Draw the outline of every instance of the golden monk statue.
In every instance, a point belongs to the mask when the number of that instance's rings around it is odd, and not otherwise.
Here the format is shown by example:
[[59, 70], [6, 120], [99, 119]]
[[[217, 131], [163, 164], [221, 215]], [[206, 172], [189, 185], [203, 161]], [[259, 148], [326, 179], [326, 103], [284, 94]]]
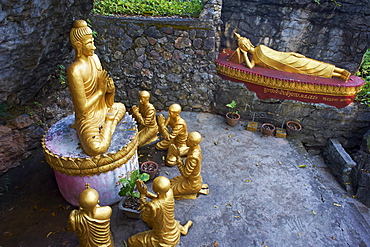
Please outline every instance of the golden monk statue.
[[126, 111], [125, 106], [121, 103], [114, 103], [115, 87], [113, 81], [102, 68], [99, 58], [94, 53], [95, 47], [91, 29], [87, 25], [86, 21], [82, 20], [77, 20], [73, 22], [73, 27], [70, 32], [70, 40], [76, 53], [75, 60], [69, 67], [67, 71], [68, 83], [75, 111], [75, 122], [71, 127], [76, 129], [82, 148], [87, 155], [94, 156], [104, 153], [108, 150], [112, 136], [117, 125], [124, 115]]
[[[252, 69], [255, 65], [261, 67], [294, 73], [318, 76], [327, 78], [338, 77], [346, 82], [351, 74], [348, 71], [334, 66], [334, 65], [309, 58], [297, 53], [291, 52], [284, 52], [276, 51], [264, 45], [260, 45], [256, 47], [251, 43], [249, 39], [242, 37], [237, 33], [234, 33], [238, 40], [238, 47], [234, 53], [230, 56], [229, 61], [235, 62], [240, 64], [244, 62], [248, 68]], [[249, 52], [251, 56], [251, 60], [248, 54]]]
[[113, 238], [110, 229], [110, 218], [112, 214], [112, 210], [109, 206], [105, 206], [101, 207], [98, 205], [99, 201], [99, 195], [97, 191], [89, 187], [89, 184], [86, 184], [86, 189], [80, 193], [79, 198], [80, 209], [72, 210], [69, 216], [68, 225], [69, 230], [74, 231], [79, 237], [79, 247], [96, 247], [100, 246], [109, 247], [114, 247]]
[[[168, 149], [167, 153], [166, 164], [169, 166], [174, 166], [176, 163], [176, 157], [173, 152], [175, 151], [171, 148], [169, 148], [171, 144], [174, 144], [177, 149], [179, 149], [180, 155], [182, 156], [186, 155], [188, 148], [186, 144], [187, 137], [188, 135], [186, 121], [180, 116], [181, 110], [181, 106], [178, 104], [172, 104], [169, 108], [169, 114], [166, 120], [163, 115], [159, 115], [158, 118], [159, 131], [164, 139], [156, 144], [156, 148], [159, 150], [166, 150]], [[168, 126], [171, 128], [171, 132], [167, 127]]]
[[[141, 180], [137, 180], [137, 187], [140, 193], [140, 209], [143, 222], [144, 221], [153, 229], [151, 230], [135, 234], [128, 239], [128, 247], [148, 247], [171, 246], [176, 246], [180, 241], [180, 234], [185, 235], [188, 233], [188, 229], [192, 226], [192, 221], [188, 221], [183, 227], [174, 217], [174, 204], [175, 206], [173, 192], [170, 186], [170, 180], [162, 175], [153, 180], [153, 190], [156, 194], [148, 192], [145, 184]], [[147, 197], [153, 200], [148, 202]]]
[[156, 111], [153, 105], [149, 101], [150, 97], [150, 93], [146, 91], [140, 91], [140, 99], [139, 106], [132, 106], [133, 115], [139, 124], [139, 131], [138, 135], [139, 141], [139, 147], [145, 146], [158, 140], [158, 127], [156, 119]]
[[170, 180], [171, 182], [171, 187], [173, 190], [175, 199], [196, 199], [198, 194], [208, 194], [209, 192], [207, 184], [202, 184], [201, 167], [202, 169], [202, 151], [200, 145], [202, 138], [199, 132], [191, 132], [188, 136], [187, 141], [187, 145], [189, 149], [184, 163], [178, 152], [177, 161], [178, 168], [181, 175], [178, 176]]

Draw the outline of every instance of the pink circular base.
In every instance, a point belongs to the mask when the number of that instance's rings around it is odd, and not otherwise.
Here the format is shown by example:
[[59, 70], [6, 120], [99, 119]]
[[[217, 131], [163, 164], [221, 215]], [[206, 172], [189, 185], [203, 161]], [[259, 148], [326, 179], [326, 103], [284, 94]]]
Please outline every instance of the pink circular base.
[[137, 153], [126, 163], [119, 167], [114, 170], [98, 175], [90, 176], [77, 176], [75, 177], [60, 173], [54, 170], [55, 177], [60, 191], [65, 200], [69, 203], [75, 206], [79, 206], [78, 198], [80, 193], [85, 189], [85, 184], [89, 182], [90, 187], [98, 191], [100, 197], [100, 201], [99, 205], [105, 206], [107, 205], [111, 205], [118, 202], [121, 198], [118, 193], [122, 185], [117, 185], [118, 180], [122, 177], [126, 176], [128, 172], [139, 169]]

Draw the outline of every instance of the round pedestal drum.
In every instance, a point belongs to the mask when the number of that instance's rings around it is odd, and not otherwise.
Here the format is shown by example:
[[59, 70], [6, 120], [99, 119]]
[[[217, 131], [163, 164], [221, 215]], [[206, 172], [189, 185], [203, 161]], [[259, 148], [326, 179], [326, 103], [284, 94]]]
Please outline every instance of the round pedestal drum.
[[48, 130], [42, 141], [42, 145], [47, 163], [53, 168], [57, 183], [60, 191], [65, 200], [74, 206], [78, 206], [78, 197], [85, 187], [85, 183], [89, 183], [91, 188], [96, 189], [100, 196], [100, 205], [110, 205], [115, 203], [122, 199], [118, 195], [120, 188], [118, 181], [121, 177], [128, 177], [132, 171], [139, 169], [137, 152], [138, 144], [138, 133], [136, 123], [132, 116], [127, 113], [117, 126], [112, 138], [110, 147], [106, 153], [92, 157], [85, 154], [80, 146], [76, 131], [70, 127], [74, 120], [74, 114], [60, 120]]

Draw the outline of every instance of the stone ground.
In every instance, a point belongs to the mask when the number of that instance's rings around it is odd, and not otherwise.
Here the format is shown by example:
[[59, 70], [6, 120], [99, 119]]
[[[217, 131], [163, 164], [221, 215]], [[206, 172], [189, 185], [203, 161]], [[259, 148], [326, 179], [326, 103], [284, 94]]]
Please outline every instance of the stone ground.
[[[194, 222], [187, 236], [181, 236], [180, 247], [207, 247], [218, 246], [222, 247], [267, 246], [370, 246], [370, 209], [349, 196], [331, 175], [326, 166], [318, 156], [308, 154], [298, 141], [290, 138], [286, 139], [271, 137], [262, 137], [259, 132], [250, 132], [245, 130], [246, 121], [234, 127], [226, 125], [224, 117], [212, 114], [183, 112], [182, 116], [187, 121], [189, 131], [199, 131], [204, 138], [201, 144], [203, 151], [203, 179], [210, 187], [210, 195], [201, 195], [195, 200], [184, 200], [176, 201], [175, 217], [183, 224], [190, 219]], [[44, 161], [42, 150], [37, 150], [32, 157], [21, 166], [10, 171], [0, 178], [0, 185], [4, 189], [4, 184], [9, 180], [8, 189], [0, 198], [0, 247], [27, 246], [77, 246], [78, 240], [76, 234], [66, 231], [68, 214], [75, 207], [69, 206], [59, 193], [52, 171]], [[127, 218], [118, 208], [118, 204], [114, 204], [111, 226], [116, 246], [123, 246], [128, 237], [138, 232], [150, 229], [142, 221]], [[177, 167], [164, 167], [161, 158], [163, 154], [152, 147], [141, 149], [141, 160], [151, 159], [161, 163], [160, 174], [171, 178], [178, 175]], [[305, 164], [304, 168], [298, 167]]]

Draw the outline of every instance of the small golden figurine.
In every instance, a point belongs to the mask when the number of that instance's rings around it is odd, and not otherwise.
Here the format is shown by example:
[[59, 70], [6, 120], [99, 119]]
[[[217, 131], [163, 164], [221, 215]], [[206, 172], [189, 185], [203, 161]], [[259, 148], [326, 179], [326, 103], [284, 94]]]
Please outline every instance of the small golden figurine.
[[200, 143], [202, 140], [202, 136], [197, 132], [192, 132], [188, 134], [187, 145], [189, 149], [184, 163], [182, 159], [177, 152], [177, 164], [181, 175], [178, 176], [170, 180], [171, 182], [171, 188], [173, 189], [175, 200], [183, 199], [196, 199], [198, 194], [209, 194], [208, 184], [202, 184], [201, 167], [202, 169], [202, 153]]
[[75, 122], [71, 127], [76, 129], [82, 148], [87, 155], [94, 156], [101, 154], [107, 151], [110, 145], [112, 136], [117, 125], [125, 114], [126, 110], [125, 106], [121, 103], [114, 103], [115, 87], [113, 81], [102, 68], [99, 58], [94, 53], [95, 47], [91, 29], [87, 25], [86, 21], [82, 20], [77, 20], [73, 22], [73, 27], [70, 32], [70, 41], [76, 53], [75, 60], [69, 67], [67, 71], [68, 84], [71, 94], [75, 112]]
[[89, 187], [89, 184], [86, 184], [86, 189], [80, 193], [79, 200], [80, 208], [72, 211], [69, 216], [68, 225], [69, 230], [74, 231], [79, 237], [79, 246], [82, 247], [114, 247], [113, 238], [110, 229], [110, 218], [112, 214], [112, 210], [109, 206], [105, 206], [101, 207], [98, 205], [99, 201], [99, 195], [97, 191]]
[[[192, 221], [188, 221], [183, 227], [174, 217], [174, 206], [175, 204], [172, 190], [170, 186], [170, 180], [162, 175], [153, 180], [153, 191], [157, 194], [149, 193], [145, 185], [141, 180], [137, 180], [137, 186], [140, 193], [140, 208], [142, 219], [153, 229], [145, 232], [138, 233], [130, 237], [128, 241], [128, 247], [148, 247], [171, 246], [176, 246], [180, 241], [180, 234], [185, 235], [188, 233], [188, 229], [192, 226]], [[147, 202], [146, 197], [151, 198], [151, 201]]]
[[[173, 152], [175, 151], [171, 148], [169, 148], [171, 144], [174, 144], [177, 149], [179, 149], [180, 155], [182, 156], [186, 155], [188, 148], [186, 144], [187, 137], [188, 135], [186, 121], [180, 116], [181, 110], [181, 106], [178, 104], [172, 104], [169, 108], [168, 118], [166, 120], [163, 115], [159, 115], [158, 118], [159, 131], [164, 139], [156, 144], [156, 148], [159, 150], [167, 150], [166, 164], [169, 166], [174, 166], [176, 163], [176, 157]], [[172, 131], [170, 132], [167, 126], [169, 126]]]
[[[252, 69], [255, 65], [261, 67], [283, 71], [302, 74], [324, 77], [327, 78], [338, 77], [346, 82], [351, 74], [348, 71], [337, 67], [331, 64], [308, 58], [300, 54], [292, 52], [284, 52], [276, 51], [264, 45], [259, 45], [256, 47], [251, 43], [249, 39], [242, 37], [237, 33], [234, 33], [238, 40], [238, 47], [234, 53], [230, 56], [229, 61], [235, 62], [240, 64], [244, 62], [248, 68]], [[251, 55], [251, 60], [248, 54], [249, 52]]]
[[139, 147], [145, 146], [158, 140], [158, 127], [156, 119], [156, 111], [153, 105], [149, 101], [150, 97], [150, 93], [146, 91], [140, 91], [140, 101], [138, 106], [132, 106], [133, 115], [140, 125], [139, 126], [139, 131], [138, 135], [139, 141]]

